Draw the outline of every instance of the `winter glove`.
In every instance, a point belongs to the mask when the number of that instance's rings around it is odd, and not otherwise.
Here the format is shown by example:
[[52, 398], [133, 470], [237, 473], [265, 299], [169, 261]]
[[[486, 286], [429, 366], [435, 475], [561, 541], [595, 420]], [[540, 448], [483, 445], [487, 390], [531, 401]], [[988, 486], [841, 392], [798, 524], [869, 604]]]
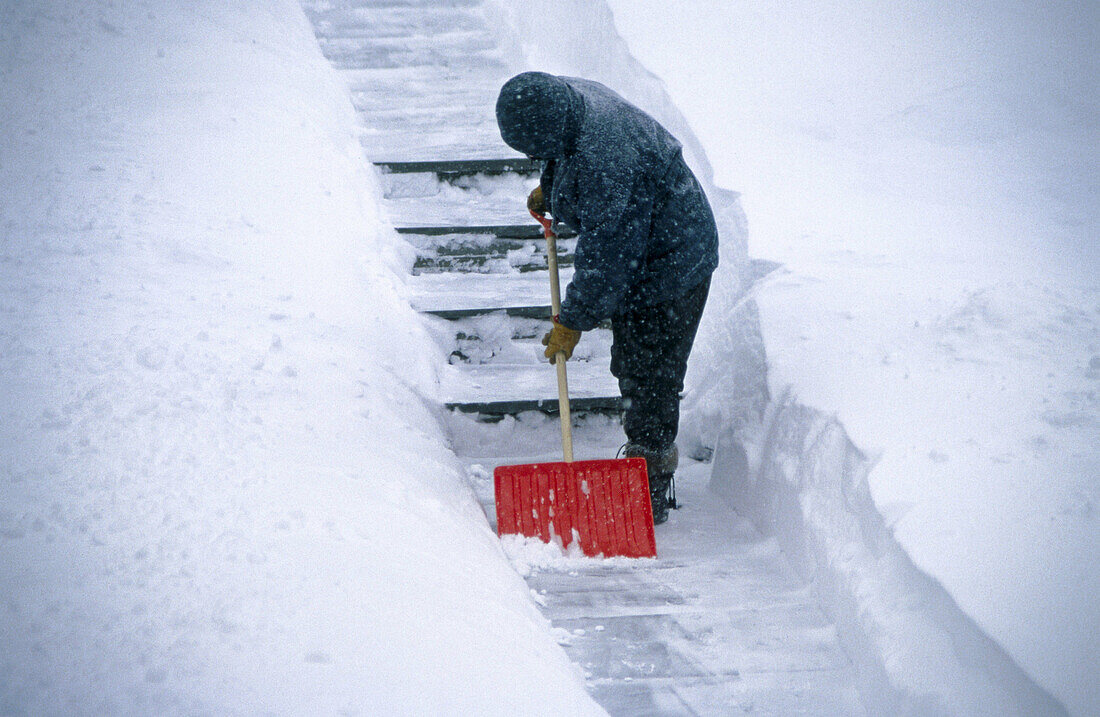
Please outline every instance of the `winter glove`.
[[529, 210], [543, 216], [547, 212], [547, 208], [541, 185], [539, 185], [532, 190], [527, 199], [527, 206]]
[[574, 349], [581, 336], [582, 332], [571, 329], [561, 324], [555, 315], [553, 319], [553, 329], [542, 338], [542, 344], [547, 347], [544, 354], [553, 365], [558, 352], [564, 352], [566, 360], [571, 357]]

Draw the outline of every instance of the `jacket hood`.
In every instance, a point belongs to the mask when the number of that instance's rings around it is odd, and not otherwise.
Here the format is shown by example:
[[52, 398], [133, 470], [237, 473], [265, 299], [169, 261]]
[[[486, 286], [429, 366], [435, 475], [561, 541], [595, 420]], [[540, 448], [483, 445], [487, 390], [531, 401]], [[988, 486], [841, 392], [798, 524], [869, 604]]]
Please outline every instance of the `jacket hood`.
[[524, 72], [508, 80], [501, 89], [496, 106], [496, 115], [502, 138], [507, 145], [526, 155], [540, 159], [554, 159], [572, 153], [584, 113], [584, 103], [579, 94], [562, 78], [542, 72]]

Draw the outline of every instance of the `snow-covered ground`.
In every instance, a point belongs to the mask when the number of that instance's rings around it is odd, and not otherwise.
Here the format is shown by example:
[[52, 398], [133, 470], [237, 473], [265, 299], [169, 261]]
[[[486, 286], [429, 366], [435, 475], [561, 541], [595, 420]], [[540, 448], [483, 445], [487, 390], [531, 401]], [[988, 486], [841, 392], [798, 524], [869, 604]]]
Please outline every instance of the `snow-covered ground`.
[[399, 714], [572, 714], [598, 711], [500, 547], [445, 441], [434, 399], [439, 351], [403, 295], [410, 250], [380, 219], [380, 188], [361, 151], [347, 89], [322, 57], [301, 8], [291, 0], [180, 3], [39, 0], [0, 6], [0, 416], [0, 714]]
[[[367, 167], [347, 90], [324, 59], [297, 3], [32, 0], [0, 5], [0, 505], [0, 713], [371, 713], [580, 714], [598, 711], [476, 504], [437, 407], [445, 354], [409, 304], [412, 248], [387, 228], [378, 177]], [[901, 705], [913, 712], [1049, 712], [1051, 705], [968, 621], [972, 620], [1076, 715], [1098, 711], [1098, 502], [1100, 351], [1095, 155], [1096, 12], [1087, 5], [921, 4], [875, 8], [854, 3], [749, 6], [709, 0], [610, 0], [630, 50], [665, 81], [668, 92], [629, 55], [602, 1], [493, 2], [526, 66], [600, 78], [654, 113], [684, 140], [723, 226], [723, 264], [696, 355], [693, 385], [718, 388], [685, 401], [685, 440], [718, 445], [715, 473], [735, 474], [739, 454], [758, 483], [732, 495], [773, 499], [790, 512], [772, 527], [841, 536], [838, 572], [817, 576], [821, 595], [852, 596], [859, 619], [832, 609], [866, 689], [876, 668], [905, 698], [863, 693], [865, 706]], [[753, 256], [784, 264], [752, 292], [742, 204], [715, 184], [742, 191]], [[568, 559], [516, 543], [509, 554], [520, 570], [577, 567]], [[780, 496], [784, 471], [810, 461], [823, 482]], [[759, 303], [772, 403], [761, 415], [767, 396], [754, 297]], [[945, 633], [913, 624], [932, 613], [950, 623]], [[457, 130], [428, 138], [444, 144], [470, 139]], [[867, 523], [843, 524], [837, 504]], [[691, 536], [672, 534], [687, 561]], [[360, 103], [377, 101], [369, 86], [354, 91]], [[728, 450], [735, 433], [750, 455]], [[766, 429], [751, 443], [754, 415]]]
[[1100, 416], [1100, 199], [1095, 165], [1100, 129], [1096, 103], [1098, 14], [1093, 3], [944, 2], [871, 5], [853, 2], [732, 4], [713, 0], [609, 0], [631, 52], [662, 79], [709, 155], [719, 185], [743, 192], [751, 255], [784, 264], [757, 292], [772, 392], [834, 415], [873, 464], [868, 480], [875, 507], [906, 554], [1031, 675], [1077, 715], [1100, 712]]

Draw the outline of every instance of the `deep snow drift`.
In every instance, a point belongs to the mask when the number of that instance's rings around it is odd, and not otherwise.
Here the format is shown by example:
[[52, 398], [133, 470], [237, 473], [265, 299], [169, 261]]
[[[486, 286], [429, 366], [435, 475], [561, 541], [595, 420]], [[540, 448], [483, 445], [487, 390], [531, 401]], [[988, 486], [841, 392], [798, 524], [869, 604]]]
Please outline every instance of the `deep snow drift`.
[[[905, 552], [1030, 674], [1078, 715], [1100, 711], [1100, 562], [1100, 305], [1098, 224], [1097, 13], [1090, 3], [908, 3], [883, 7], [847, 2], [775, 6], [700, 0], [677, 3], [611, 0], [617, 24], [635, 55], [662, 78], [708, 153], [720, 184], [743, 192], [752, 255], [785, 264], [758, 292], [773, 397], [787, 396], [835, 416], [874, 465], [867, 478], [875, 507]], [[807, 491], [800, 510], [810, 511], [814, 495]]]
[[293, 2], [116, 3], [47, 1], [0, 5], [0, 413], [0, 713], [337, 713], [572, 714], [598, 711], [508, 562], [445, 445], [432, 398], [438, 351], [401, 295], [407, 248], [379, 219], [379, 188], [358, 144], [348, 94], [322, 57], [301, 9]]

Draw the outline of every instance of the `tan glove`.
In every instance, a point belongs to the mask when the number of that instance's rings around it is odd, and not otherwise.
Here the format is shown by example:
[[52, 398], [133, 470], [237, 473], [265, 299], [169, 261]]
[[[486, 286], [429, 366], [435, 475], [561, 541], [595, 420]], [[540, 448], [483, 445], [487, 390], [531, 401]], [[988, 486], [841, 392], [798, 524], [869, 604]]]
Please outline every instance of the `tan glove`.
[[547, 347], [544, 354], [553, 365], [558, 352], [564, 352], [567, 360], [572, 357], [573, 351], [581, 336], [582, 332], [571, 329], [559, 323], [555, 315], [552, 330], [543, 337], [542, 344]]
[[543, 216], [547, 210], [541, 184], [532, 190], [527, 199], [527, 206], [529, 210]]

